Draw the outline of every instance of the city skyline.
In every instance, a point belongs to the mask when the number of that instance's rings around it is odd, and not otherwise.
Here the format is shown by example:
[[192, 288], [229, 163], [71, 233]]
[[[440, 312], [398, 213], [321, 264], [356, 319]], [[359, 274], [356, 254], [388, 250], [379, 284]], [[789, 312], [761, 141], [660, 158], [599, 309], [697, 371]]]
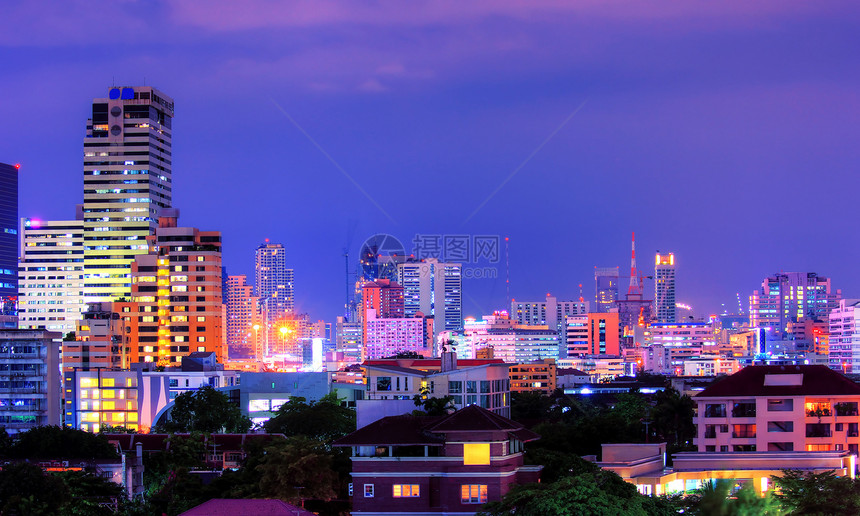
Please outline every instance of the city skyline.
[[[14, 7], [22, 22], [0, 44], [17, 48], [4, 72], [12, 101], [0, 107], [6, 120], [52, 115], [52, 122], [39, 137], [8, 125], [0, 139], [0, 162], [22, 163], [20, 217], [69, 221], [80, 202], [81, 142], [92, 99], [106, 96], [110, 86], [151, 84], [175, 99], [174, 201], [187, 225], [223, 231], [224, 263], [230, 274], [253, 274], [252, 250], [265, 238], [282, 243], [300, 286], [295, 309], [331, 321], [343, 311], [343, 249], [348, 243], [355, 263], [361, 241], [376, 233], [392, 233], [409, 247], [414, 234], [510, 236], [511, 297], [541, 300], [547, 291], [564, 301], [592, 291], [594, 267], [626, 266], [629, 231], [637, 231], [641, 270], [646, 270], [655, 250], [670, 249], [678, 256], [677, 301], [693, 305], [697, 315], [735, 308], [736, 291], [744, 302], [765, 277], [781, 271], [817, 271], [850, 298], [860, 293], [860, 281], [849, 268], [860, 247], [820, 219], [841, 220], [849, 215], [854, 178], [858, 72], [851, 67], [857, 8], [848, 4], [817, 6], [790, 4], [790, 8], [715, 6], [706, 31], [690, 34], [704, 19], [675, 3], [652, 15], [632, 10], [624, 18], [597, 7], [569, 8], [539, 3], [534, 16], [511, 6], [482, 6], [468, 13], [487, 48], [469, 46], [459, 17], [442, 8], [422, 11], [430, 21], [393, 8], [390, 16], [371, 21], [361, 8], [343, 9], [342, 18], [313, 17], [291, 22], [279, 11], [267, 21], [251, 15], [241, 23], [214, 15], [196, 16], [165, 3], [133, 24], [128, 41], [109, 49], [99, 40], [67, 32], [45, 33], [43, 24], [28, 23], [28, 5]], [[479, 316], [506, 307], [505, 262], [501, 260], [494, 280], [464, 280], [463, 316]], [[214, 43], [209, 55], [177, 34], [165, 34], [176, 52], [161, 55], [162, 45], [143, 43], [149, 26], [166, 13], [167, 30], [191, 26]], [[775, 209], [767, 203], [790, 203], [813, 176], [815, 189], [827, 195], [829, 212]], [[229, 56], [239, 78], [217, 81], [224, 68], [194, 76], [182, 67], [197, 57], [208, 63], [215, 56]], [[356, 47], [353, 64], [332, 56], [375, 28], [380, 38]], [[48, 87], [57, 61], [40, 59], [55, 52], [72, 78], [59, 89]], [[566, 48], [545, 45], [571, 29], [585, 31]], [[514, 217], [524, 209], [562, 224], [534, 224]], [[347, 25], [357, 32], [326, 44], [310, 33], [339, 33]], [[133, 6], [113, 6], [107, 14], [121, 21], [137, 13]], [[293, 76], [278, 71], [277, 63], [302, 63]], [[390, 40], [413, 36], [401, 50], [392, 50]], [[45, 36], [33, 38], [14, 40], [21, 28]], [[71, 23], [95, 12], [67, 13]], [[82, 72], [75, 76], [67, 63], [80, 63]], [[324, 76], [346, 82], [325, 87]], [[287, 42], [298, 42], [293, 53], [283, 50]], [[52, 152], [44, 152], [45, 137], [52, 142]], [[264, 59], [250, 57], [263, 48]]]

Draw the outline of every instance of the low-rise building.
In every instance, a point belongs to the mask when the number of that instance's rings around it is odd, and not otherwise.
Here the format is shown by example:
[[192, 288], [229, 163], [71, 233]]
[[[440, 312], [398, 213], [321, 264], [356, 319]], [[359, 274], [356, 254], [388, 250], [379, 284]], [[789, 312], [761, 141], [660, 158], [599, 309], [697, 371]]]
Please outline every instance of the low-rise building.
[[554, 359], [544, 359], [543, 361], [523, 364], [514, 364], [509, 366], [510, 392], [538, 392], [548, 395], [555, 391], [557, 384], [557, 374], [556, 363]]
[[61, 389], [59, 340], [62, 334], [43, 330], [4, 329], [0, 331], [0, 387], [0, 428], [4, 428], [10, 434], [26, 431], [36, 426], [51, 425], [59, 425], [61, 420]]
[[407, 415], [384, 417], [333, 443], [336, 447], [352, 448], [352, 515], [377, 516], [396, 514], [447, 515], [473, 515], [486, 503], [501, 500], [515, 485], [538, 481], [541, 466], [525, 466], [523, 462], [523, 444], [540, 437], [518, 423], [475, 405], [471, 405], [446, 416], [419, 416]]
[[781, 452], [810, 451], [849, 451], [857, 455], [860, 442], [860, 421], [858, 417], [860, 401], [860, 386], [839, 373], [820, 365], [798, 365], [794, 366], [750, 366], [713, 384], [694, 397], [698, 409], [696, 418], [697, 436], [694, 442], [700, 452], [749, 452], [758, 451]]

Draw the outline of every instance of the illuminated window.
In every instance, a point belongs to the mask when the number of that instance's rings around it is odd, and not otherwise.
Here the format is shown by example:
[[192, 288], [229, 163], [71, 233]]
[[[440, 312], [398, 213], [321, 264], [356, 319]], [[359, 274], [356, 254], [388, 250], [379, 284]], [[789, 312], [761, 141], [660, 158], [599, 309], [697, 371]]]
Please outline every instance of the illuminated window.
[[364, 484], [364, 497], [369, 498], [373, 498], [374, 496], [374, 484]]
[[490, 465], [490, 443], [464, 443], [464, 465]]
[[115, 408], [115, 402], [113, 401], [104, 401], [102, 404], [103, 410], [114, 410]]
[[115, 385], [115, 379], [111, 378], [103, 378], [102, 381], [102, 387], [114, 387]]
[[397, 498], [402, 497], [420, 497], [420, 486], [417, 484], [394, 484], [393, 487], [393, 497]]
[[83, 387], [96, 387], [97, 385], [97, 380], [98, 379], [94, 378], [85, 377], [80, 379], [80, 386]]
[[483, 485], [473, 484], [471, 485], [461, 485], [461, 503], [478, 503], [483, 504], [487, 502], [487, 495], [488, 485]]

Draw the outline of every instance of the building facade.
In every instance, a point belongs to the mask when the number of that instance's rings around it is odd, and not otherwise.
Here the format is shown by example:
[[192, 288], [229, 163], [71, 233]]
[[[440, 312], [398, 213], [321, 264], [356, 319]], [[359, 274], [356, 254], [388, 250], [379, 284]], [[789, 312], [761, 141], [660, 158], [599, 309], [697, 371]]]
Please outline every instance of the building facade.
[[860, 372], [860, 301], [840, 300], [839, 306], [829, 314], [829, 332], [828, 357], [829, 367], [834, 370], [843, 372], [844, 374]]
[[476, 357], [484, 350], [492, 349], [492, 357], [511, 363], [522, 363], [538, 361], [547, 358], [558, 358], [560, 349], [558, 332], [545, 325], [532, 326], [518, 324], [508, 316], [507, 312], [496, 312], [492, 315], [486, 315], [480, 320], [466, 319], [460, 341], [465, 348], [465, 354]]
[[156, 88], [145, 87], [111, 87], [106, 98], [94, 98], [84, 141], [84, 185], [83, 208], [84, 242], [84, 289], [86, 302], [108, 301], [131, 297], [131, 265], [135, 258], [148, 252], [146, 239], [153, 231], [162, 210], [172, 206], [172, 121], [174, 114], [174, 101]]
[[606, 313], [617, 307], [616, 302], [619, 298], [619, 287], [620, 275], [618, 267], [595, 267], [595, 305], [594, 310], [599, 313]]
[[365, 359], [377, 359], [404, 353], [412, 353], [427, 357], [434, 356], [433, 319], [421, 316], [394, 318], [377, 318], [374, 309], [366, 310], [366, 333], [364, 343]]
[[750, 297], [750, 326], [754, 328], [759, 327], [768, 327], [780, 335], [784, 334], [790, 321], [796, 322], [804, 318], [826, 320], [833, 309], [837, 308], [841, 295], [841, 290], [832, 290], [830, 279], [813, 272], [791, 272], [777, 274], [763, 280], [761, 288], [754, 291]]
[[463, 325], [462, 304], [462, 265], [457, 263], [443, 263], [432, 257], [418, 262], [397, 263], [397, 282], [404, 288], [404, 316], [413, 317], [419, 312], [434, 319], [435, 332], [458, 330]]
[[556, 297], [547, 294], [545, 301], [533, 302], [522, 302], [513, 300], [511, 304], [511, 318], [521, 325], [545, 325], [552, 329], [556, 329], [561, 337], [564, 333], [565, 318], [569, 316], [580, 315], [588, 313], [588, 303], [584, 301], [558, 301]]
[[674, 253], [663, 254], [657, 253], [655, 260], [655, 274], [654, 278], [655, 292], [655, 314], [657, 323], [672, 323], [676, 322], [677, 314], [676, 302], [675, 271]]
[[10, 434], [21, 432], [39, 426], [60, 424], [60, 404], [61, 396], [59, 340], [62, 334], [41, 330], [14, 329], [0, 331], [0, 361], [3, 365], [0, 369], [0, 425]]
[[18, 292], [18, 248], [19, 244], [18, 231], [18, 174], [19, 166], [0, 163], [0, 316], [9, 315], [15, 315]]
[[227, 290], [224, 294], [225, 306], [225, 322], [228, 353], [231, 357], [254, 358], [261, 361], [265, 355], [261, 331], [266, 332], [263, 328], [264, 320], [260, 307], [259, 298], [253, 295], [253, 286], [248, 284], [246, 275], [230, 275], [226, 281]]
[[84, 302], [84, 228], [82, 220], [58, 221], [42, 221], [24, 218], [21, 225], [22, 246], [19, 273], [19, 327], [29, 329], [41, 328], [66, 334], [75, 331], [75, 326], [86, 309]]

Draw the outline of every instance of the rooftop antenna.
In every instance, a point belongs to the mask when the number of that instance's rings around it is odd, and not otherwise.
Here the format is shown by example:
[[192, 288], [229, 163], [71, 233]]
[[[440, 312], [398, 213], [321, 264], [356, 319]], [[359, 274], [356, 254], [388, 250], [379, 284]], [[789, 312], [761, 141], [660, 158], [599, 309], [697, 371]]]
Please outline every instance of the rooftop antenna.
[[579, 286], [579, 302], [583, 304], [584, 300], [582, 289], [583, 285], [581, 283], [577, 286]]
[[641, 287], [638, 276], [636, 264], [635, 247], [635, 232], [632, 232], [632, 243], [631, 264], [630, 281], [628, 289], [628, 295], [641, 294]]
[[506, 272], [506, 298], [507, 306], [510, 306], [511, 302], [510, 287], [510, 277], [509, 254], [509, 237], [505, 237], [505, 250]]

